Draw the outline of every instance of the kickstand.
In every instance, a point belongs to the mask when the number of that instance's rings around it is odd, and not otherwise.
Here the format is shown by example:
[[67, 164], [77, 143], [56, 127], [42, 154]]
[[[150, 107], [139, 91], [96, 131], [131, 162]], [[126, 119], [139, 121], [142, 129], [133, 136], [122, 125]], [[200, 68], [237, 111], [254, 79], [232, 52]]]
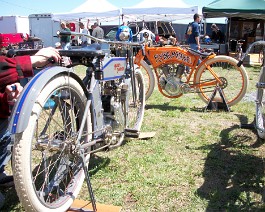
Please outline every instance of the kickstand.
[[[224, 94], [221, 88], [217, 85], [212, 94], [208, 102], [206, 107], [205, 107], [204, 111], [211, 110], [215, 110], [215, 111], [219, 110], [223, 110], [229, 112], [230, 112], [230, 109], [226, 102], [224, 95]], [[217, 91], [218, 91], [221, 98], [222, 99], [220, 99], [216, 97]]]
[[85, 174], [85, 179], [87, 184], [88, 190], [90, 197], [93, 210], [93, 212], [96, 212], [97, 210], [96, 206], [96, 202], [92, 188], [92, 187], [89, 175], [87, 166], [86, 165], [86, 160], [84, 156], [84, 151], [82, 148], [80, 151], [80, 157], [82, 164], [83, 169]]

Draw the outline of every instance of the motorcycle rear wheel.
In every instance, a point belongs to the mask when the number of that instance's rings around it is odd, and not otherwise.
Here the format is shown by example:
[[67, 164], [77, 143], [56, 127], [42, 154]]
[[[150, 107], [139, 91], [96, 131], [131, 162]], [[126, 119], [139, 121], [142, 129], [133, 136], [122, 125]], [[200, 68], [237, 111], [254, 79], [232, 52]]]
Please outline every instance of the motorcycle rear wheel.
[[206, 65], [203, 65], [199, 69], [195, 76], [195, 83], [199, 97], [206, 103], [209, 101], [214, 90], [218, 84], [215, 77], [213, 75], [207, 68], [206, 66], [210, 67], [223, 83], [218, 86], [222, 89], [225, 99], [228, 106], [232, 106], [239, 102], [244, 96], [247, 90], [248, 84], [248, 76], [244, 66], [237, 67], [238, 61], [231, 57], [219, 55], [206, 61]]

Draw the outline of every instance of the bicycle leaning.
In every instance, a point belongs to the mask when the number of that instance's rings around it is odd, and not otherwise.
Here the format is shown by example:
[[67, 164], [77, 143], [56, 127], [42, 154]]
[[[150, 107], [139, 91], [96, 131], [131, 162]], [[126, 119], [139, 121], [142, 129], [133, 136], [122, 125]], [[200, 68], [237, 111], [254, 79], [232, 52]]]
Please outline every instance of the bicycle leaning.
[[[125, 138], [138, 137], [144, 116], [145, 96], [143, 77], [139, 70], [134, 70], [129, 57], [112, 57], [104, 51], [99, 43], [95, 43], [86, 48], [70, 50], [59, 50], [60, 55], [70, 58], [71, 63], [65, 67], [62, 63], [46, 68], [34, 76], [26, 85], [20, 97], [14, 106], [9, 128], [12, 134], [12, 143], [9, 149], [13, 148], [12, 155], [12, 165], [15, 187], [21, 203], [26, 211], [65, 211], [69, 208], [81, 189], [85, 178], [89, 179], [87, 168], [91, 154], [100, 150], [120, 146]], [[86, 77], [82, 80], [71, 68], [77, 65], [86, 65]], [[130, 52], [132, 45], [139, 45], [138, 43], [116, 42], [111, 42], [87, 36], [98, 42], [116, 43], [126, 46]], [[69, 32], [67, 35], [83, 36], [85, 34]], [[93, 193], [88, 185], [91, 198], [93, 198]]]
[[[154, 89], [156, 80], [157, 81], [158, 89], [161, 94], [168, 98], [179, 98], [184, 94], [193, 92], [198, 94], [201, 99], [206, 103], [208, 102], [213, 92], [217, 85], [222, 89], [227, 102], [228, 106], [234, 105], [240, 101], [246, 93], [248, 84], [248, 76], [244, 66], [238, 67], [237, 64], [237, 60], [231, 57], [222, 55], [216, 55], [213, 53], [201, 53], [185, 47], [177, 46], [164, 46], [160, 47], [144, 44], [135, 57], [134, 63], [137, 65], [137, 69], [140, 69], [145, 78], [146, 100], [150, 97]], [[145, 57], [149, 61], [150, 65], [145, 61]]]
[[[257, 93], [256, 91], [255, 110], [255, 127], [257, 131], [258, 135], [261, 139], [265, 139], [265, 105], [264, 107], [265, 99], [265, 93], [264, 95], [265, 87], [265, 69], [264, 56], [263, 58], [262, 65], [258, 81], [256, 85]], [[253, 47], [258, 46], [265, 47], [265, 41], [256, 41], [249, 46], [245, 53], [246, 54], [243, 54], [238, 64], [239, 68], [241, 66], [245, 58], [251, 51]], [[263, 51], [265, 51], [265, 49], [265, 48], [261, 48], [263, 49]], [[264, 54], [265, 52], [262, 53]]]

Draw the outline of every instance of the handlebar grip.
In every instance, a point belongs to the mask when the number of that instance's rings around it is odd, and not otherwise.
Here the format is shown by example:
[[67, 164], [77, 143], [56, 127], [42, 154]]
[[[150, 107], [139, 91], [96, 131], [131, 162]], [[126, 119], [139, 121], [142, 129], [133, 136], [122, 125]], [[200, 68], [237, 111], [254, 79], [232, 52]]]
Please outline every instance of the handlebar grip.
[[55, 62], [54, 57], [53, 59], [52, 57], [48, 59], [48, 62], [54, 64]]
[[239, 67], [243, 64], [243, 61], [241, 59], [237, 64], [238, 68]]
[[15, 50], [13, 49], [11, 49], [7, 51], [6, 56], [10, 58], [14, 57], [16, 54]]

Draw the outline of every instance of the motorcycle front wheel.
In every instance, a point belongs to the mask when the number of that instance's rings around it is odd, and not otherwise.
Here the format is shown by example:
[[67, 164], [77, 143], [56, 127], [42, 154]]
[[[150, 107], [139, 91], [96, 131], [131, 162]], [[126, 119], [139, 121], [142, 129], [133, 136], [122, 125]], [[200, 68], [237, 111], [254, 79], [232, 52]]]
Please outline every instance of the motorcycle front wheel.
[[141, 71], [137, 69], [135, 72], [134, 83], [132, 79], [127, 98], [127, 106], [126, 113], [127, 111], [126, 122], [126, 128], [134, 129], [135, 130], [140, 131], [144, 116], [145, 102], [145, 92], [144, 77]]
[[[80, 84], [72, 77], [61, 74], [52, 78], [43, 88], [39, 94], [34, 104], [28, 125], [24, 132], [15, 136], [15, 142], [13, 150], [13, 170], [15, 187], [21, 203], [26, 211], [47, 211], [51, 212], [60, 211], [66, 211], [71, 205], [81, 189], [85, 177], [77, 146], [77, 138], [83, 116], [85, 111], [86, 97]], [[84, 131], [85, 133], [81, 138], [81, 143], [90, 141], [92, 128], [91, 123], [91, 116], [89, 112], [86, 119]], [[90, 157], [90, 148], [85, 151], [86, 166]]]
[[139, 68], [137, 65], [136, 70], [138, 70], [142, 73], [143, 77], [143, 80], [145, 88], [145, 100], [148, 100], [149, 98], [152, 94], [154, 90], [155, 86], [155, 76], [154, 72], [147, 63], [143, 60], [142, 60], [140, 64], [142, 65]]

